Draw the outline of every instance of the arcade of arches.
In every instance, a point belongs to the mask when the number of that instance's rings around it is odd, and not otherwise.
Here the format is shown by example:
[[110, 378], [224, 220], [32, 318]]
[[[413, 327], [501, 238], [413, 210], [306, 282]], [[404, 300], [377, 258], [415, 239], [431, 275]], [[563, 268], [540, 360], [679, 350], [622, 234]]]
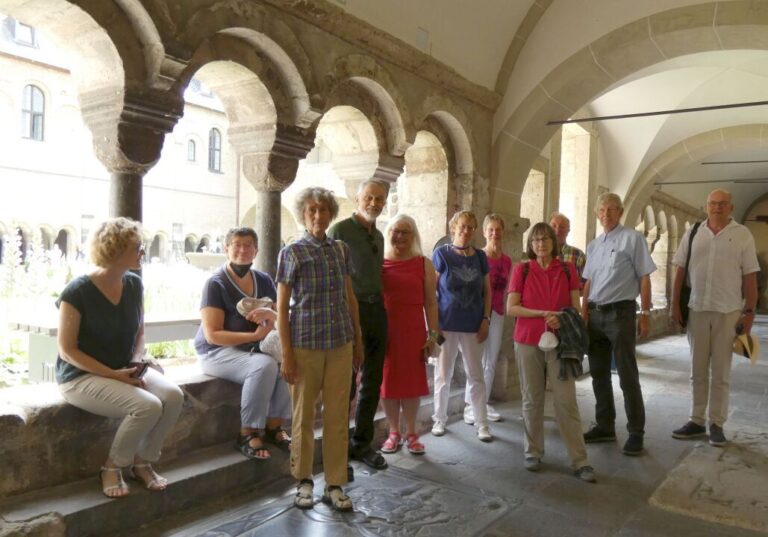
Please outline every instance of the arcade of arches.
[[[768, 185], [765, 172], [767, 111], [763, 107], [556, 126], [548, 121], [759, 100], [767, 88], [768, 2], [760, 0], [638, 2], [594, 0], [584, 14], [564, 0], [497, 3], [496, 7], [478, 10], [459, 50], [456, 42], [464, 21], [454, 16], [441, 26], [429, 21], [438, 3], [387, 2], [388, 7], [319, 0], [301, 2], [144, 0], [140, 2], [56, 0], [0, 0], [0, 12], [47, 35], [76, 58], [71, 68], [80, 114], [92, 137], [94, 155], [109, 174], [109, 188], [102, 193], [110, 214], [157, 222], [163, 206], [145, 199], [144, 180], [158, 163], [168, 138], [186, 114], [185, 91], [194, 81], [215, 93], [222, 110], [216, 133], [188, 139], [184, 154], [235, 173], [226, 193], [232, 200], [229, 223], [255, 226], [260, 236], [259, 267], [274, 273], [278, 249], [300, 231], [290, 212], [290, 199], [299, 187], [321, 183], [342, 195], [342, 214], [350, 212], [359, 181], [373, 176], [391, 184], [389, 216], [399, 211], [415, 215], [428, 249], [446, 234], [446, 219], [458, 208], [472, 209], [481, 218], [490, 211], [501, 213], [507, 224], [506, 248], [519, 260], [527, 227], [559, 209], [572, 219], [571, 243], [583, 247], [595, 234], [594, 201], [600, 192], [615, 191], [625, 199], [624, 222], [642, 231], [659, 269], [652, 278], [656, 334], [665, 331], [672, 258], [684, 229], [705, 216], [702, 207], [708, 191], [719, 186], [734, 192], [735, 218], [751, 227], [762, 263], [768, 263]], [[148, 239], [158, 256], [177, 241], [185, 251], [214, 245], [217, 233], [200, 226], [178, 238], [169, 225], [157, 225]], [[43, 244], [71, 252], [83, 229], [77, 224], [44, 230]], [[517, 384], [511, 370], [495, 389], [498, 395], [513, 395]], [[0, 216], [0, 234], [30, 233]], [[421, 33], [406, 33], [403, 23], [412, 16]], [[186, 218], [208, 219], [204, 205]], [[167, 203], [173, 204], [174, 186], [169, 187]]]

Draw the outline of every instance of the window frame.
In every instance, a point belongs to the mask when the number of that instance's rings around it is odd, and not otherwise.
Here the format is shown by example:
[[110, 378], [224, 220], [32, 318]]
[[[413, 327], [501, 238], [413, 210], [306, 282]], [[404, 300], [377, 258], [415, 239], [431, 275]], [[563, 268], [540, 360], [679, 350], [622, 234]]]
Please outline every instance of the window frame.
[[[22, 122], [22, 138], [37, 141], [45, 141], [45, 94], [41, 88], [33, 84], [28, 84], [24, 86], [22, 97], [21, 122]], [[39, 110], [36, 104], [36, 96], [39, 97], [37, 104], [39, 104]]]
[[[196, 142], [192, 139], [187, 139], [187, 147], [186, 158], [187, 162], [194, 163], [197, 161], [196, 156], [197, 154], [196, 149]], [[191, 148], [191, 153], [190, 151]]]
[[218, 173], [222, 173], [221, 166], [221, 160], [222, 148], [221, 150], [222, 140], [221, 133], [216, 127], [209, 129], [209, 140], [208, 163], [208, 168], [210, 172]]

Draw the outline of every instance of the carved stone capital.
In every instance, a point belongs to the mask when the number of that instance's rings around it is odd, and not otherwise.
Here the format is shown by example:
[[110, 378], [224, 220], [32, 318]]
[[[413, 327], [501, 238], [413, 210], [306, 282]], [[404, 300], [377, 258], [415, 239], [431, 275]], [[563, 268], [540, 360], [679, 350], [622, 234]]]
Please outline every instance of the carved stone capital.
[[181, 103], [167, 101], [167, 96], [154, 101], [141, 95], [122, 94], [121, 90], [109, 88], [85, 94], [81, 96], [83, 117], [93, 134], [94, 153], [111, 173], [135, 173], [144, 175], [160, 158], [165, 135], [172, 131], [181, 114], [182, 107]]
[[397, 181], [397, 180], [403, 172], [405, 164], [404, 156], [394, 156], [387, 153], [380, 153], [378, 166], [374, 172], [373, 177], [391, 184]]
[[314, 146], [315, 140], [315, 131], [298, 127], [278, 124], [275, 135], [275, 142], [270, 152], [267, 166], [268, 172], [266, 190], [281, 191], [288, 187], [295, 179], [300, 159], [304, 159]]

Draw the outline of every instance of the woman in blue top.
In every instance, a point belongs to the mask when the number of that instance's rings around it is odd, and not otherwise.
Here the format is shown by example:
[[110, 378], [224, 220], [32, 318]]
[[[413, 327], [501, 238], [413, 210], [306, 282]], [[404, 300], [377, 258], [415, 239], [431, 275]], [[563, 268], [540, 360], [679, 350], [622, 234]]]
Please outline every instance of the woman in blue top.
[[180, 389], [151, 367], [140, 379], [136, 374], [137, 368], [128, 366], [132, 359], [142, 356], [144, 349], [143, 308], [143, 287], [140, 277], [127, 271], [139, 268], [144, 252], [139, 224], [126, 218], [115, 218], [102, 223], [94, 232], [91, 245], [91, 259], [97, 267], [92, 273], [74, 279], [66, 286], [57, 302], [60, 312], [58, 336], [59, 356], [56, 366], [56, 379], [64, 399], [71, 404], [92, 413], [113, 418], [124, 418], [116, 433], [107, 459], [100, 471], [103, 493], [110, 497], [123, 497], [130, 492], [122, 476], [122, 468], [130, 465], [134, 476], [150, 490], [164, 490], [168, 482], [156, 473], [150, 464], [158, 461], [163, 440], [175, 424], [183, 404], [183, 395]]
[[458, 211], [448, 223], [453, 239], [452, 243], [436, 249], [433, 254], [433, 262], [438, 278], [438, 300], [439, 326], [445, 339], [435, 368], [434, 395], [433, 435], [442, 436], [445, 432], [450, 384], [453, 374], [456, 357], [459, 349], [462, 353], [478, 439], [488, 443], [492, 438], [488, 425], [486, 405], [486, 391], [482, 363], [484, 343], [488, 335], [491, 306], [491, 293], [488, 261], [484, 251], [473, 248], [471, 244], [477, 225], [477, 220], [474, 214], [468, 211]]
[[269, 306], [239, 313], [237, 305], [244, 298], [267, 298], [274, 304], [277, 298], [274, 283], [269, 275], [251, 268], [258, 251], [258, 237], [253, 229], [246, 227], [229, 229], [225, 239], [225, 251], [229, 262], [215, 272], [205, 284], [201, 300], [201, 325], [195, 339], [195, 347], [200, 359], [203, 373], [241, 384], [241, 425], [235, 448], [248, 458], [267, 460], [271, 455], [263, 442], [269, 442], [283, 449], [289, 449], [291, 439], [281, 427], [285, 418], [290, 418], [291, 405], [288, 387], [279, 374], [280, 365], [270, 356], [260, 351], [259, 343], [274, 328], [276, 313]]

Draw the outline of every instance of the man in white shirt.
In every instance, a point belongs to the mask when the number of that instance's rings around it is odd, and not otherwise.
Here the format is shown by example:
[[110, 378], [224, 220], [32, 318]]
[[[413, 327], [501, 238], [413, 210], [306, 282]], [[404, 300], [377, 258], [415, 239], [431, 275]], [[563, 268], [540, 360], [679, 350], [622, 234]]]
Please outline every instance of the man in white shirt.
[[[754, 241], [748, 229], [731, 218], [733, 207], [731, 194], [724, 190], [713, 190], [707, 198], [707, 219], [699, 227], [693, 238], [688, 270], [691, 292], [689, 304], [688, 337], [692, 359], [691, 370], [692, 402], [690, 420], [683, 426], [673, 431], [673, 438], [687, 439], [705, 436], [707, 417], [709, 422], [709, 444], [722, 447], [727, 441], [723, 431], [728, 412], [730, 375], [733, 338], [738, 333], [750, 334], [757, 297], [756, 275], [759, 270]], [[672, 263], [677, 267], [674, 280], [670, 315], [677, 324], [683, 325], [680, 307], [681, 290], [686, 274], [686, 261], [692, 227], [683, 236]]]

